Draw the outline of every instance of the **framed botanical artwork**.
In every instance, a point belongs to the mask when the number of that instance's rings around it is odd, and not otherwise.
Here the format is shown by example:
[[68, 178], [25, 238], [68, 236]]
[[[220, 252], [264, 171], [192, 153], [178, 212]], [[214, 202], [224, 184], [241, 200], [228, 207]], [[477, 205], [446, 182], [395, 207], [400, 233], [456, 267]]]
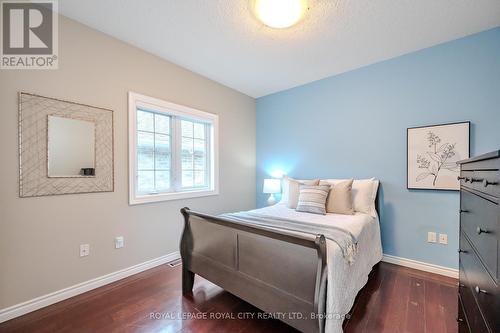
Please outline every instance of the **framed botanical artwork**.
[[457, 177], [459, 174], [459, 168], [457, 161], [469, 158], [470, 152], [470, 121], [409, 128], [407, 128], [407, 189], [414, 189], [457, 190], [461, 187]]

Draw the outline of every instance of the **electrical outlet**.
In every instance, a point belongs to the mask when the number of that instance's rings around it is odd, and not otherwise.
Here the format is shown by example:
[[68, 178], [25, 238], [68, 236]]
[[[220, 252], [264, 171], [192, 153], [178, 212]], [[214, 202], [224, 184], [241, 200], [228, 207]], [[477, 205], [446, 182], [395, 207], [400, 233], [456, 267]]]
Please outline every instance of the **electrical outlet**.
[[428, 236], [427, 241], [430, 243], [436, 243], [437, 241], [437, 237], [436, 232], [428, 232]]
[[118, 249], [124, 247], [124, 240], [123, 236], [117, 236], [119, 237], [115, 237], [115, 249]]
[[447, 234], [439, 234], [439, 242], [440, 244], [447, 245], [448, 243], [448, 239]]
[[90, 253], [90, 245], [88, 244], [81, 244], [80, 247], [80, 257], [88, 256]]

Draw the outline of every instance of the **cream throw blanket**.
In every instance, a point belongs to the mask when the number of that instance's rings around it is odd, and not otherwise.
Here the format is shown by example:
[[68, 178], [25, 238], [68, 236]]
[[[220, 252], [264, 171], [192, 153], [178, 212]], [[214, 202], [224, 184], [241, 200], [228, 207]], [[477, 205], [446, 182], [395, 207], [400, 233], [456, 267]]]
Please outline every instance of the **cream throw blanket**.
[[336, 225], [326, 226], [323, 224], [319, 224], [286, 218], [278, 217], [250, 211], [222, 214], [221, 216], [241, 223], [276, 229], [291, 231], [314, 235], [323, 235], [328, 239], [336, 243], [340, 248], [344, 257], [350, 265], [354, 262], [357, 251], [357, 240], [353, 234], [346, 228]]

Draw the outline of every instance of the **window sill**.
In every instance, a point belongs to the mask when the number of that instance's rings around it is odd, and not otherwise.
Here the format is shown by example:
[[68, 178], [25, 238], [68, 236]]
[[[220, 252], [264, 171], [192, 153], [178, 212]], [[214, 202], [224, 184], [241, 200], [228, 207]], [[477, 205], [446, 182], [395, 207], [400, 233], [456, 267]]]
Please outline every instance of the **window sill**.
[[178, 192], [168, 193], [152, 194], [141, 196], [129, 197], [129, 205], [135, 205], [156, 202], [169, 201], [173, 200], [188, 199], [202, 197], [217, 195], [220, 193], [216, 190], [203, 190], [199, 191], [192, 191]]

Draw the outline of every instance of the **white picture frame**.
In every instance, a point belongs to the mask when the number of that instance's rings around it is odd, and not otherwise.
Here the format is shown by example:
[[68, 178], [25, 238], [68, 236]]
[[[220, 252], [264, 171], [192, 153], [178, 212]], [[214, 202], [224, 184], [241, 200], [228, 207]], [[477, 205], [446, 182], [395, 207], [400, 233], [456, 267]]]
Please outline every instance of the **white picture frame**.
[[460, 183], [458, 178], [460, 170], [457, 161], [469, 158], [470, 154], [470, 121], [426, 126], [413, 127], [407, 129], [407, 189], [442, 190], [450, 190], [455, 191], [460, 189]]

